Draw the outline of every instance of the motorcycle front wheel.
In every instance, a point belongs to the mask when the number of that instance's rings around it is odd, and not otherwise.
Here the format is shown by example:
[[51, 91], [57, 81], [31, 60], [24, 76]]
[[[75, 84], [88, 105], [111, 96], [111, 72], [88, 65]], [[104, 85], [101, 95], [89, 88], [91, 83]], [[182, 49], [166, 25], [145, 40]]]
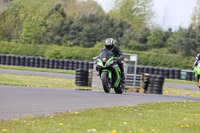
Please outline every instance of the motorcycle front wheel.
[[122, 94], [124, 91], [124, 84], [120, 83], [118, 87], [114, 87], [114, 89], [115, 93], [120, 94]]
[[103, 88], [105, 92], [105, 93], [109, 93], [111, 90], [111, 86], [110, 79], [108, 77], [108, 72], [104, 71], [106, 72], [102, 72], [102, 82]]

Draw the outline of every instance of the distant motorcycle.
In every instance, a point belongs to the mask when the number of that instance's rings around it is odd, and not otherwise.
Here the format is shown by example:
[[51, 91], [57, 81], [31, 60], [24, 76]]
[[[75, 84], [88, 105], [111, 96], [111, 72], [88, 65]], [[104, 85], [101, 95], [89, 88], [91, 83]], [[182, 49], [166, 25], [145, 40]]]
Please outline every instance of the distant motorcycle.
[[198, 86], [199, 88], [199, 92], [200, 90], [200, 61], [199, 61], [197, 66], [195, 68], [194, 66], [195, 78]]
[[122, 94], [124, 90], [124, 85], [121, 81], [121, 72], [119, 66], [118, 66], [116, 58], [112, 52], [108, 51], [103, 51], [99, 56], [97, 59], [97, 65], [98, 71], [100, 75], [100, 77], [102, 81], [103, 88], [106, 93], [109, 93], [111, 90], [111, 88], [114, 88], [114, 91], [118, 94]]

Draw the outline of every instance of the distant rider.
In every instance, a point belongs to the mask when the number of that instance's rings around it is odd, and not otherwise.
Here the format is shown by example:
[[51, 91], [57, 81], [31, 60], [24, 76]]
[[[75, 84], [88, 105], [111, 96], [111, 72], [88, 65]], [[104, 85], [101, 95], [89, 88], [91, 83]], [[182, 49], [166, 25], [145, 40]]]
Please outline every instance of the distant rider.
[[198, 64], [199, 59], [200, 61], [200, 53], [198, 54], [197, 55], [195, 59], [195, 61], [193, 65], [192, 70], [194, 70], [194, 69]]
[[122, 60], [124, 60], [124, 56], [123, 56], [122, 52], [119, 47], [115, 45], [115, 40], [113, 38], [110, 38], [106, 39], [105, 43], [105, 47], [101, 50], [100, 55], [103, 51], [107, 50], [112, 52], [113, 54], [114, 52], [114, 56], [118, 58], [116, 59], [119, 67], [121, 71], [121, 73], [123, 84], [125, 81], [124, 82], [125, 78], [124, 71]]

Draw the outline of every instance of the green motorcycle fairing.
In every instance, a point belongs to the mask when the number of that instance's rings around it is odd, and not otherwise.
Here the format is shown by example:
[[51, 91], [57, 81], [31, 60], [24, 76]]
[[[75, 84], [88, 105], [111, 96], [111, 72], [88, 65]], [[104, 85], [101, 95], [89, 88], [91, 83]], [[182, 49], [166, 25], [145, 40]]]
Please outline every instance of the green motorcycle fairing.
[[[114, 85], [114, 87], [118, 87], [120, 83], [121, 76], [121, 72], [119, 67], [118, 66], [118, 65], [111, 66], [112, 64], [112, 62], [110, 66], [110, 62], [117, 57], [112, 56], [112, 58], [111, 56], [108, 60], [106, 57], [106, 60], [102, 61], [101, 59], [97, 59], [97, 60], [101, 67], [102, 71], [102, 72], [106, 72], [104, 71], [108, 72], [108, 78], [111, 79], [112, 77], [112, 72], [108, 69], [106, 68], [110, 68], [109, 67], [113, 69], [115, 72], [114, 72], [117, 77], [116, 78]], [[102, 80], [102, 73], [100, 75]]]
[[200, 68], [198, 64], [194, 69], [195, 74], [195, 78], [198, 86], [200, 87], [200, 82], [199, 78], [200, 74]]

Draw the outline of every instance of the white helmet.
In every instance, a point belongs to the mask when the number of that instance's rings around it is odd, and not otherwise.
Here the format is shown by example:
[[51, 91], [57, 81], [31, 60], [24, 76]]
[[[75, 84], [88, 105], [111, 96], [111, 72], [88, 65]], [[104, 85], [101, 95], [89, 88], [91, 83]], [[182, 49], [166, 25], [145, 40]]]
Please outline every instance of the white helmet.
[[106, 49], [111, 50], [112, 50], [115, 44], [115, 40], [112, 38], [108, 38], [107, 40], [106, 38], [105, 45]]

